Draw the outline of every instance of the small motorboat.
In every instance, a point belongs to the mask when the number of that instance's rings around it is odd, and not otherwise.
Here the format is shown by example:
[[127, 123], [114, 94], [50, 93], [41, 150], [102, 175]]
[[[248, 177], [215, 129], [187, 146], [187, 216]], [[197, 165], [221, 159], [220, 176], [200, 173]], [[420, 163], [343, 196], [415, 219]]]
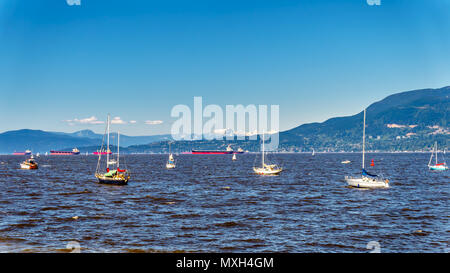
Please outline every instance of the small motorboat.
[[344, 164], [348, 164], [352, 162], [348, 160], [347, 160], [345, 160], [340, 163]]
[[20, 164], [21, 169], [38, 169], [38, 164], [34, 159], [32, 156], [31, 158], [24, 161]]

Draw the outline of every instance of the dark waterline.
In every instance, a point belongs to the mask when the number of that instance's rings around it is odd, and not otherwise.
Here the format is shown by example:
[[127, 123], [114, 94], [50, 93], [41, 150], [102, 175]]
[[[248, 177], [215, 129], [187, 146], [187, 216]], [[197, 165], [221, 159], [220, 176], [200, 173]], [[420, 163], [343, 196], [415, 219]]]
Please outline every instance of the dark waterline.
[[[367, 169], [383, 174], [391, 180], [391, 189], [365, 190], [347, 188], [343, 179], [345, 175], [357, 174], [360, 169], [360, 154], [280, 154], [271, 156], [286, 169], [280, 176], [258, 176], [251, 173], [257, 155], [238, 155], [238, 160], [233, 162], [230, 155], [176, 155], [177, 169], [165, 170], [167, 155], [129, 155], [123, 156], [132, 175], [128, 186], [111, 186], [97, 184], [93, 175], [97, 162], [97, 156], [42, 156], [37, 159], [40, 166], [38, 170], [19, 170], [19, 164], [25, 156], [0, 156], [0, 252], [52, 252], [65, 251], [68, 243], [74, 240], [80, 244], [82, 252], [172, 252], [176, 251], [193, 252], [370, 252], [366, 247], [370, 241], [379, 242], [382, 252], [448, 252], [450, 235], [449, 216], [449, 172], [432, 172], [426, 167], [430, 154], [367, 154], [367, 162], [374, 158], [375, 166]], [[345, 159], [351, 160], [351, 164], [340, 164]]]

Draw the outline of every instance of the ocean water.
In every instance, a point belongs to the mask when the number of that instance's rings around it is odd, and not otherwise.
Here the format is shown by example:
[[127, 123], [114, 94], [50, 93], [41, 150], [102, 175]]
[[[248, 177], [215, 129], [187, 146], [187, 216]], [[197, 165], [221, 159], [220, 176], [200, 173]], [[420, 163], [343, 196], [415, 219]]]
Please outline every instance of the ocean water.
[[[252, 168], [257, 161], [255, 154], [238, 155], [238, 160], [233, 162], [230, 155], [177, 155], [177, 169], [168, 170], [164, 168], [168, 155], [124, 155], [121, 160], [125, 162], [132, 176], [128, 186], [97, 185], [94, 174], [97, 163], [97, 156], [42, 156], [37, 159], [39, 170], [20, 170], [19, 163], [26, 157], [18, 156], [0, 156], [0, 252], [56, 252], [69, 251], [68, 246], [79, 246], [81, 252], [370, 252], [368, 245], [378, 245], [381, 252], [448, 252], [450, 239], [449, 172], [430, 172], [427, 167], [429, 154], [394, 154], [380, 153], [367, 155], [367, 170], [382, 174], [391, 180], [390, 189], [365, 190], [346, 187], [344, 176], [360, 173], [361, 157], [359, 153], [337, 154], [308, 154], [275, 154], [270, 156], [285, 169], [280, 176], [257, 176], [252, 173]], [[340, 164], [347, 159], [353, 161], [349, 164]], [[369, 166], [372, 158], [376, 166]]]

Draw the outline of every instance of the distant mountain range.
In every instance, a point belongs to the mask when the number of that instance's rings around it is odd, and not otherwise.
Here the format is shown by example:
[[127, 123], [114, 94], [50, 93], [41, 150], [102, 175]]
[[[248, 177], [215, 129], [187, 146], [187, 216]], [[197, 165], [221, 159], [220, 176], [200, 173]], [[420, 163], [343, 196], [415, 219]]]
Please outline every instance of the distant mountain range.
[[[29, 149], [35, 153], [38, 152], [42, 153], [52, 150], [70, 150], [75, 147], [76, 147], [83, 151], [82, 147], [91, 147], [95, 150], [101, 145], [103, 136], [102, 134], [97, 134], [90, 130], [83, 130], [72, 133], [52, 132], [48, 132], [40, 130], [34, 130], [25, 129], [21, 130], [9, 131], [0, 134], [0, 153], [11, 153], [15, 151], [22, 151]], [[140, 136], [129, 136], [120, 134], [121, 147], [123, 145], [124, 147], [132, 145], [146, 144], [157, 141], [170, 140], [172, 136], [168, 135]], [[111, 144], [116, 139], [118, 133], [111, 133], [110, 138]]]
[[[450, 136], [449, 120], [450, 100], [450, 86], [437, 89], [426, 89], [403, 92], [392, 95], [370, 105], [367, 109], [366, 123], [367, 149], [381, 151], [407, 151], [429, 150], [436, 140], [440, 148], [448, 147]], [[319, 151], [361, 151], [363, 111], [352, 116], [332, 118], [324, 122], [304, 124], [289, 130], [280, 133], [280, 151], [306, 152], [314, 150]], [[25, 130], [10, 131], [0, 134], [0, 153], [10, 153], [27, 149], [37, 152], [45, 152], [51, 150], [69, 150], [76, 146], [81, 151], [94, 151], [99, 148], [102, 141], [103, 135], [97, 134], [90, 130], [84, 130], [72, 133], [49, 132], [24, 129]], [[136, 153], [167, 152], [171, 135], [139, 136], [132, 136], [120, 135], [121, 145], [123, 153]], [[234, 148], [241, 147], [246, 150], [253, 151], [259, 151], [259, 142], [254, 140], [234, 141], [217, 140], [211, 141], [203, 140], [199, 141], [177, 141], [171, 146], [174, 152], [190, 151], [192, 149], [224, 149], [228, 144], [232, 144]], [[113, 133], [110, 138], [115, 139], [117, 133]]]

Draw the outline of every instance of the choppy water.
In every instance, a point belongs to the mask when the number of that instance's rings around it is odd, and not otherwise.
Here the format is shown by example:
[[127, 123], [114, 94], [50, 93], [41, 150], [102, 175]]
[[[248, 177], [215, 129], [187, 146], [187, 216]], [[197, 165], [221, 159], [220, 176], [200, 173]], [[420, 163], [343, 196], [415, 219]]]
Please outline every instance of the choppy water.
[[[279, 176], [266, 177], [253, 175], [251, 169], [255, 161], [255, 154], [239, 155], [237, 162], [231, 162], [231, 155], [177, 155], [177, 168], [168, 171], [164, 167], [168, 155], [124, 155], [133, 176], [128, 186], [98, 185], [93, 175], [97, 160], [96, 156], [42, 156], [38, 159], [40, 170], [20, 170], [18, 165], [24, 156], [0, 156], [0, 251], [20, 252], [25, 251], [51, 252], [64, 251], [69, 242], [78, 241], [82, 252], [123, 252], [154, 251], [171, 252], [177, 251], [194, 252], [370, 252], [366, 247], [370, 241], [379, 242], [382, 252], [448, 252], [450, 235], [449, 214], [449, 172], [431, 172], [426, 168], [429, 154], [369, 154], [366, 158], [375, 160], [375, 166], [367, 169], [385, 174], [392, 181], [389, 189], [365, 190], [346, 188], [343, 175], [356, 174], [360, 168], [360, 154], [288, 154], [272, 155], [286, 170]], [[340, 164], [345, 159], [352, 160], [351, 164]]]

